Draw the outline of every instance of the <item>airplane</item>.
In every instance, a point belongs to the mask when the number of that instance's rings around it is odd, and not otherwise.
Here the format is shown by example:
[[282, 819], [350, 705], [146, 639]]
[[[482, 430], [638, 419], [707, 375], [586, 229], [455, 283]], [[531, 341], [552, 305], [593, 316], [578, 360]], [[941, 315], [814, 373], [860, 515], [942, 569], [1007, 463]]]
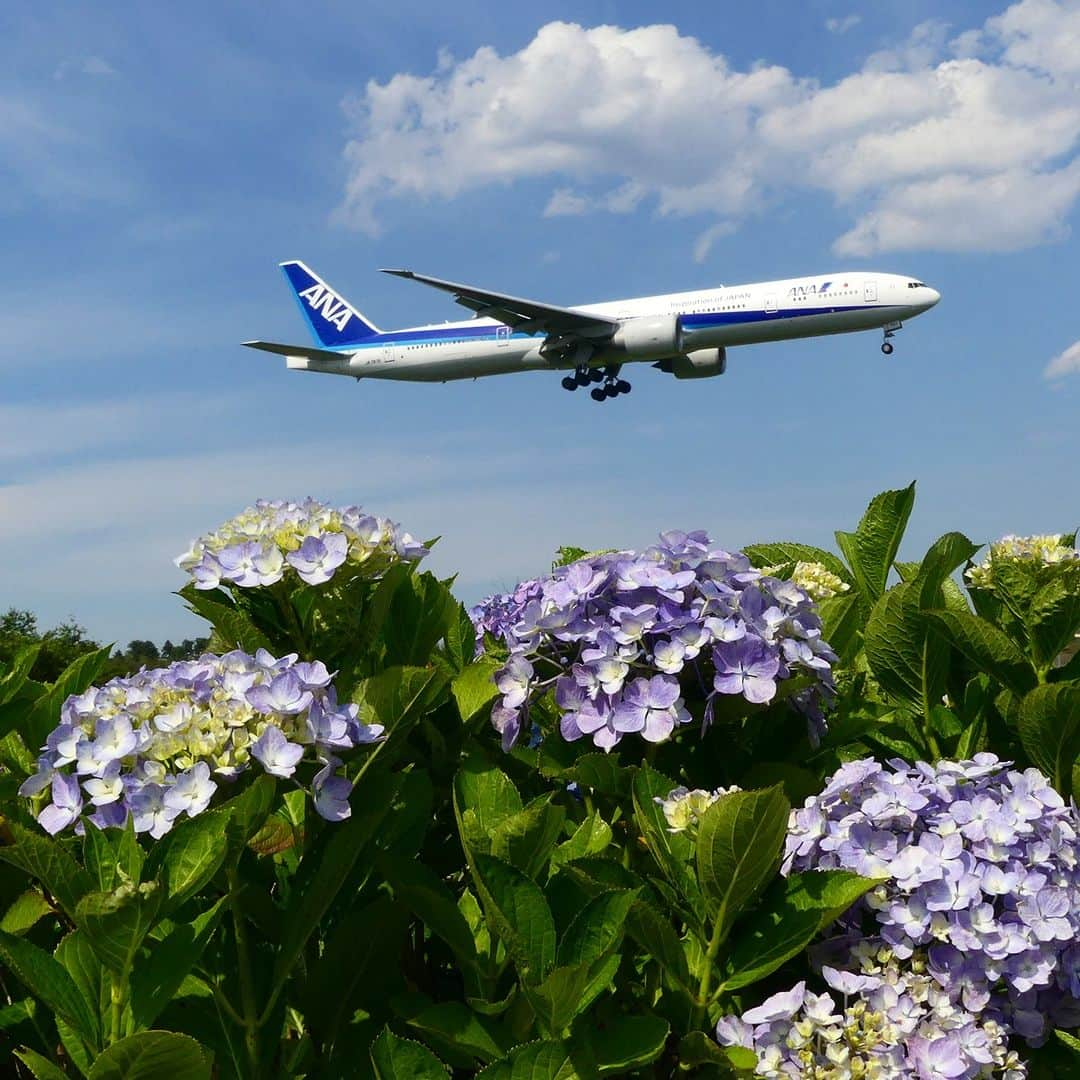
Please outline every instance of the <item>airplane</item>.
[[728, 347], [873, 329], [883, 330], [882, 353], [893, 353], [891, 339], [903, 323], [938, 304], [940, 293], [920, 280], [902, 275], [853, 271], [566, 307], [515, 297], [400, 269], [382, 271], [450, 293], [457, 303], [475, 312], [468, 320], [382, 332], [302, 262], [293, 260], [279, 264], [316, 341], [314, 347], [255, 340], [242, 344], [285, 357], [288, 369], [388, 380], [439, 382], [524, 371], [566, 371], [561, 384], [569, 392], [596, 382], [590, 397], [599, 402], [631, 392], [631, 385], [621, 374], [625, 364], [645, 362], [680, 380], [713, 377], [726, 372]]

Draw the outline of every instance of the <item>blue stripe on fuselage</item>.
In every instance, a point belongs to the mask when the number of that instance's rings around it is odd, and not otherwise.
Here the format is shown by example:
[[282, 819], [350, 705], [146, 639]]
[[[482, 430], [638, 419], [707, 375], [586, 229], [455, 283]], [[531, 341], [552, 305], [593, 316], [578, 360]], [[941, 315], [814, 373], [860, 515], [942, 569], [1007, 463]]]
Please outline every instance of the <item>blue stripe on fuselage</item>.
[[[439, 328], [383, 332], [354, 345], [336, 347], [331, 351], [355, 352], [387, 345], [437, 345], [476, 342], [495, 342], [497, 325], [476, 326], [464, 326], [451, 329]], [[769, 312], [762, 310], [742, 310], [727, 312], [685, 313], [681, 318], [683, 329], [700, 331], [712, 328], [802, 317], [871, 310], [888, 311], [889, 305], [852, 305], [810, 309], [802, 308], [790, 308]], [[540, 339], [539, 335], [512, 332], [508, 337], [513, 340]]]

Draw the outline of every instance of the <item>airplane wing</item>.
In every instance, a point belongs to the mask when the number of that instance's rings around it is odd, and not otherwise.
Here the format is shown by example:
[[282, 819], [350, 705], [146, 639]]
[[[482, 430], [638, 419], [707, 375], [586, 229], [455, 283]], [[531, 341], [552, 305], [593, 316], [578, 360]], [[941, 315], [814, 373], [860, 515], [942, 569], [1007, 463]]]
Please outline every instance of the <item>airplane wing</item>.
[[385, 273], [420, 282], [453, 295], [456, 302], [472, 310], [479, 316], [490, 317], [516, 330], [531, 334], [543, 333], [556, 337], [591, 338], [610, 336], [619, 320], [599, 315], [493, 292], [420, 274], [405, 269], [383, 269]]
[[243, 342], [244, 346], [287, 357], [303, 357], [310, 360], [327, 360], [340, 361], [349, 353], [308, 346], [295, 345], [261, 341], [260, 340]]

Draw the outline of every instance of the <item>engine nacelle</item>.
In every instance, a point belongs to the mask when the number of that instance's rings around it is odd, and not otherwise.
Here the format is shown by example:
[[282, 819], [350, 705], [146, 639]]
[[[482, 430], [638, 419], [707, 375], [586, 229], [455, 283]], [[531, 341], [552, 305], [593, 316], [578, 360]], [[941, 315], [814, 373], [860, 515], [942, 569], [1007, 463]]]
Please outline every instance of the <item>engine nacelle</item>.
[[655, 365], [664, 371], [674, 375], [678, 379], [697, 379], [711, 377], [723, 374], [726, 370], [726, 348], [714, 348], [697, 350], [681, 355], [666, 359]]
[[631, 359], [642, 360], [672, 356], [682, 352], [682, 333], [681, 316], [674, 314], [631, 318], [622, 322], [612, 336], [611, 345]]

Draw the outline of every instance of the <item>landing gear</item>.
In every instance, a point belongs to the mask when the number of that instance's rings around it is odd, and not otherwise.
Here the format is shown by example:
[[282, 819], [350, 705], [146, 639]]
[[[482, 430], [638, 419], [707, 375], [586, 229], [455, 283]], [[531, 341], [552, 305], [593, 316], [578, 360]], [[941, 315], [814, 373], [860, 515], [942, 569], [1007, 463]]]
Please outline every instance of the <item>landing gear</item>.
[[613, 364], [601, 369], [579, 366], [572, 375], [568, 374], [561, 379], [561, 386], [569, 392], [592, 383], [603, 383], [591, 390], [590, 395], [594, 401], [600, 402], [630, 392], [632, 388], [629, 382], [618, 377], [621, 365]]
[[886, 355], [890, 355], [894, 352], [894, 347], [889, 340], [896, 332], [902, 328], [902, 323], [898, 321], [887, 324], [883, 329], [884, 335], [884, 340], [881, 346], [882, 353]]

